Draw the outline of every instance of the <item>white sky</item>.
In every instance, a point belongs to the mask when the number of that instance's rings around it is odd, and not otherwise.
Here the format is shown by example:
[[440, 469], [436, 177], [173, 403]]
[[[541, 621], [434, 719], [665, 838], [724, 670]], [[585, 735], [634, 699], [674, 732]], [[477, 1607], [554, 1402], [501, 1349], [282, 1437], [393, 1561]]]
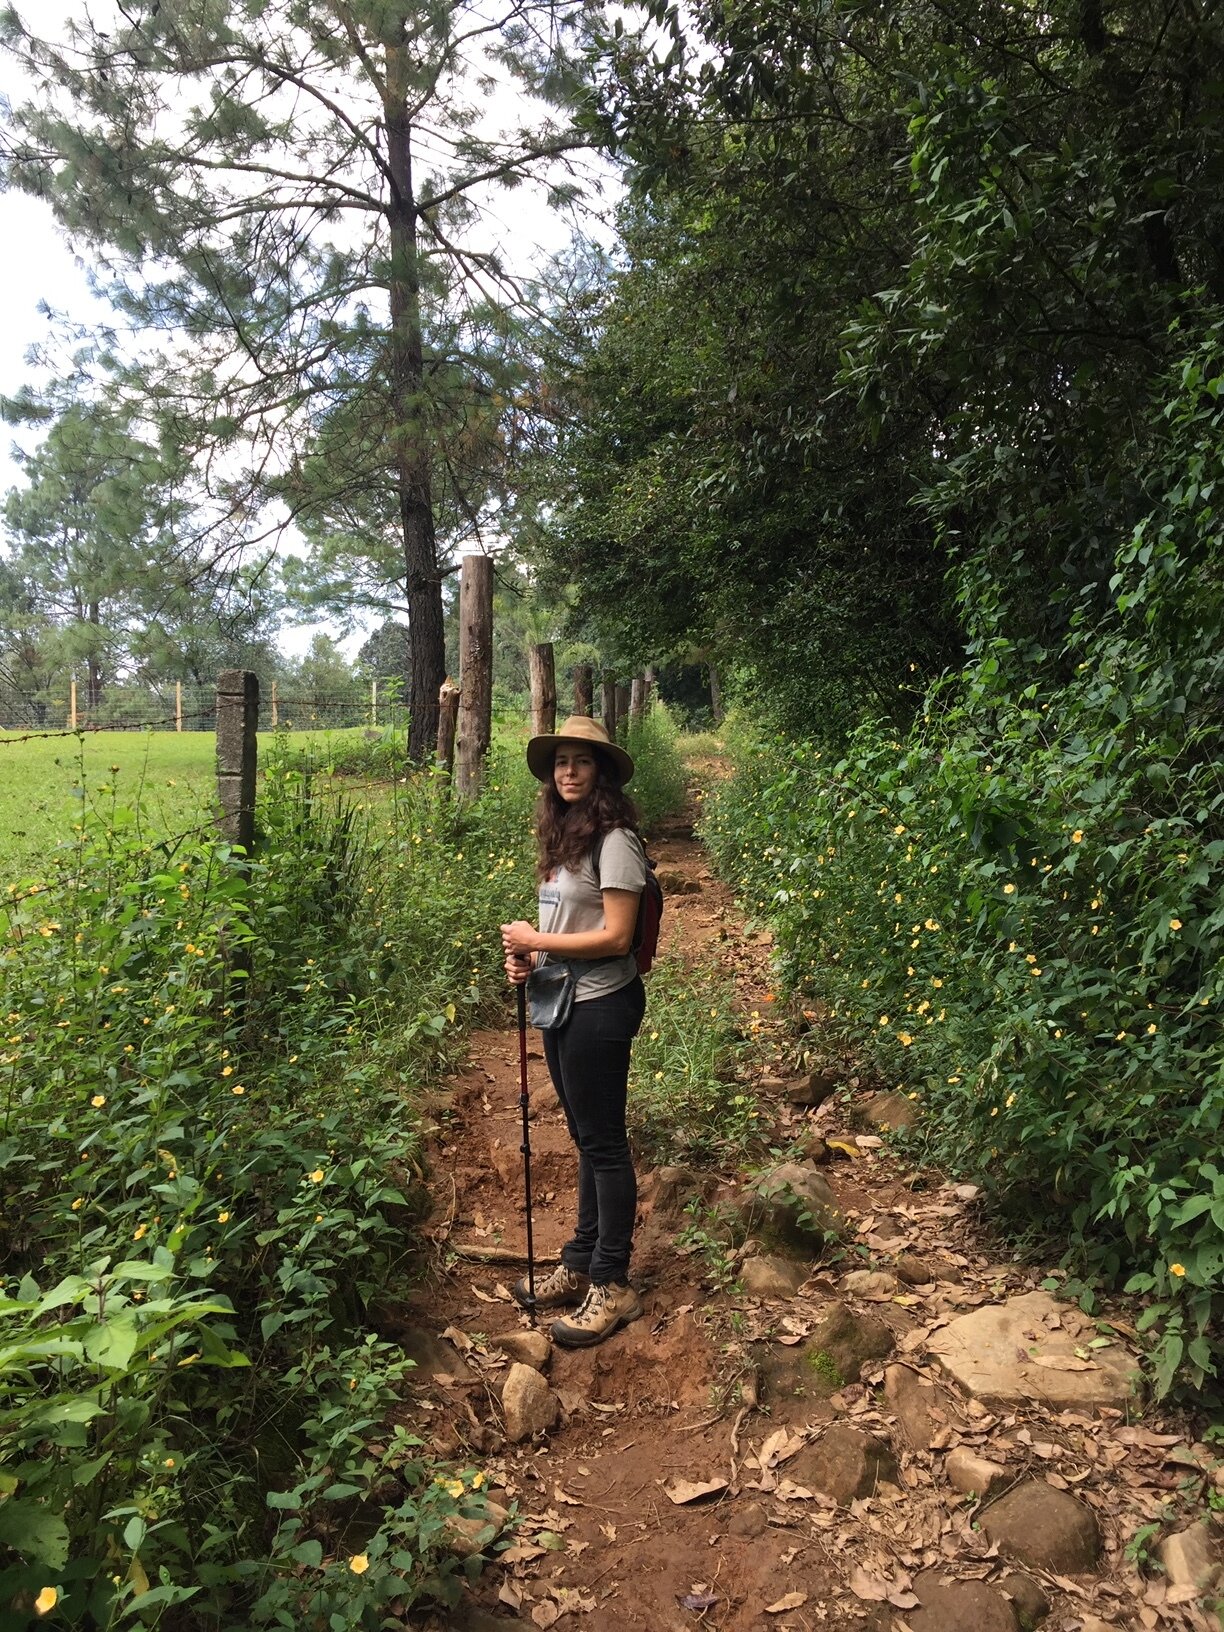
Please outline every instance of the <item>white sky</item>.
[[[15, 190], [0, 194], [0, 242], [6, 250], [0, 261], [0, 394], [12, 395], [25, 384], [39, 381], [40, 372], [31, 361], [31, 350], [49, 341], [52, 325], [41, 304], [85, 326], [106, 321], [110, 306], [90, 294], [85, 267], [45, 203]], [[527, 186], [491, 199], [474, 238], [484, 247], [499, 247], [511, 266], [523, 271], [564, 246], [570, 236], [572, 223], [548, 212], [535, 188]], [[19, 7], [47, 33], [66, 18], [84, 11], [84, 0], [19, 0]], [[29, 432], [0, 424], [0, 496], [20, 480], [20, 471], [10, 455], [15, 442], [32, 449], [39, 438]], [[14, 103], [28, 98], [31, 88], [10, 57], [0, 52], [0, 93]], [[279, 643], [294, 656], [306, 649], [315, 630], [335, 631], [326, 623], [284, 629]], [[603, 171], [608, 199], [615, 195], [616, 183], [610, 166]], [[358, 634], [343, 644], [352, 656], [364, 637]], [[593, 197], [589, 203], [598, 210], [600, 201]]]

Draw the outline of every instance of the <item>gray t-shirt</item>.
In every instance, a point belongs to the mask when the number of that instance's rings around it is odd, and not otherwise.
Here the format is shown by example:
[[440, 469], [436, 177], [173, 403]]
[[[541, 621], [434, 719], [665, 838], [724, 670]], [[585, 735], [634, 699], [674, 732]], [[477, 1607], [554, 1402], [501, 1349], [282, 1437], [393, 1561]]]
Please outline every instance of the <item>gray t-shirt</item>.
[[[545, 934], [585, 933], [605, 927], [601, 887], [639, 893], [645, 888], [647, 870], [645, 854], [640, 838], [629, 829], [619, 828], [608, 831], [602, 845], [598, 880], [589, 854], [575, 873], [564, 867], [539, 886], [539, 929]], [[599, 960], [581, 973], [575, 992], [576, 1003], [609, 994], [629, 984], [638, 974], [635, 954], [631, 951], [624, 956]], [[559, 954], [544, 954], [541, 961], [564, 961]]]

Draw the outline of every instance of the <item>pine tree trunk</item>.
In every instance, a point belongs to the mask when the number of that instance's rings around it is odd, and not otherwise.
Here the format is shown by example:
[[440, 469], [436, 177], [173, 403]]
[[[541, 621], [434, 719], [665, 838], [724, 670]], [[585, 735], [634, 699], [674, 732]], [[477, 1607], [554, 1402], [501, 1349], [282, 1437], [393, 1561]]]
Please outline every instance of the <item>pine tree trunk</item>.
[[406, 594], [411, 640], [409, 758], [420, 763], [431, 749], [436, 738], [438, 695], [446, 673], [441, 578], [438, 566], [431, 491], [431, 448], [421, 407], [424, 379], [418, 255], [418, 223], [412, 175], [412, 129], [408, 113], [408, 66], [406, 46], [398, 43], [386, 45], [387, 78], [384, 109], [392, 193], [387, 210], [390, 232], [391, 372], [394, 450], [403, 540]]

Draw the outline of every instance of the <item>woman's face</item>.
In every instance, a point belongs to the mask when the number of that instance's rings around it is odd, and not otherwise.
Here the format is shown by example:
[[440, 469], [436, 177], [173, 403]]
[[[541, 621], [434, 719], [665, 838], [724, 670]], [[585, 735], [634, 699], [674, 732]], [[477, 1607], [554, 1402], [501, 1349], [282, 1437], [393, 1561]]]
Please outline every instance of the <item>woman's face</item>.
[[589, 795], [595, 786], [598, 770], [596, 758], [593, 750], [581, 745], [563, 743], [558, 748], [555, 755], [553, 777], [556, 790], [561, 799], [568, 804], [575, 804]]

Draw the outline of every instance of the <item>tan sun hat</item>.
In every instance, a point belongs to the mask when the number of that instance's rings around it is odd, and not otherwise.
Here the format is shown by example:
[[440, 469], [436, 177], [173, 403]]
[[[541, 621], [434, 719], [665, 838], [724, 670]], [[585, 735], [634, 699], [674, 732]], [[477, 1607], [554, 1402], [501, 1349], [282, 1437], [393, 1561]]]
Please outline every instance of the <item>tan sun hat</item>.
[[571, 715], [554, 734], [534, 736], [527, 745], [526, 756], [529, 769], [538, 780], [546, 781], [551, 777], [556, 749], [562, 742], [575, 742], [601, 749], [614, 763], [622, 786], [630, 781], [634, 774], [634, 761], [627, 752], [612, 741], [600, 721], [582, 715]]

